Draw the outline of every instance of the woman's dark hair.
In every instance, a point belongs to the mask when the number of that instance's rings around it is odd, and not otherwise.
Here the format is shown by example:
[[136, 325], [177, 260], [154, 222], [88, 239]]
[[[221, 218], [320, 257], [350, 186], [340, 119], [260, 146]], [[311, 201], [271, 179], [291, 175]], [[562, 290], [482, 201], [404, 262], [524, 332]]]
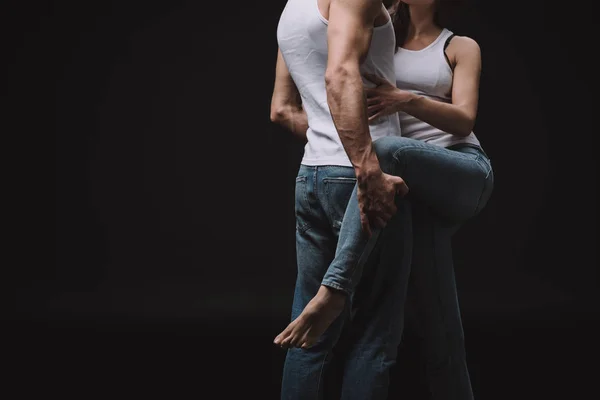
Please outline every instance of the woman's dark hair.
[[[466, 0], [435, 0], [435, 4], [434, 23], [441, 28], [447, 28], [465, 4]], [[396, 48], [401, 47], [406, 41], [410, 19], [410, 13], [409, 6], [400, 0], [392, 17], [396, 35]]]

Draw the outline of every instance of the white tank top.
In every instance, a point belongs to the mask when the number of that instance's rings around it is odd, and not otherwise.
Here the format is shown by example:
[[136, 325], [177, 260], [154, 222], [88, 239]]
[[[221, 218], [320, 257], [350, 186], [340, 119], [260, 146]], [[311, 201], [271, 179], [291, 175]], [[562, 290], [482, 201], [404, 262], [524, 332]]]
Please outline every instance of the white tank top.
[[[288, 69], [299, 91], [308, 119], [307, 143], [304, 150], [302, 164], [314, 166], [325, 165], [352, 166], [344, 149], [334, 124], [328, 105], [325, 84], [325, 73], [327, 65], [327, 30], [328, 22], [321, 14], [316, 0], [288, 0], [280, 18], [277, 30], [278, 44]], [[388, 23], [374, 28], [370, 48], [365, 60], [360, 66], [362, 74], [366, 72], [382, 76], [393, 82], [395, 78], [394, 62], [395, 40], [394, 29], [388, 14]], [[400, 136], [400, 125], [397, 113], [370, 124], [370, 132], [372, 140], [391, 135]], [[369, 82], [363, 79], [365, 86], [374, 86]]]
[[[425, 48], [417, 51], [399, 48], [395, 55], [396, 83], [398, 88], [440, 101], [450, 103], [453, 77], [453, 72], [449, 65], [445, 55], [445, 46], [447, 39], [453, 35], [451, 31], [444, 29], [435, 41]], [[480, 144], [473, 132], [466, 137], [461, 137], [447, 133], [403, 112], [398, 112], [403, 136], [445, 147], [463, 143], [473, 144], [479, 146]]]

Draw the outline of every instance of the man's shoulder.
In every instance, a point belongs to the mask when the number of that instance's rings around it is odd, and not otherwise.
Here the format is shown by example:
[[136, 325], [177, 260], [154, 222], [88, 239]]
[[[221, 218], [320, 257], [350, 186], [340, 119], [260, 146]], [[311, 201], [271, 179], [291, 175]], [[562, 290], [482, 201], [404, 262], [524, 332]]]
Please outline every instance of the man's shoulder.
[[373, 14], [375, 16], [380, 14], [378, 13], [385, 13], [385, 8], [383, 4], [382, 0], [314, 0], [317, 1], [321, 1], [325, 3], [328, 3], [327, 6], [334, 4], [340, 6], [359, 12], [368, 12]]

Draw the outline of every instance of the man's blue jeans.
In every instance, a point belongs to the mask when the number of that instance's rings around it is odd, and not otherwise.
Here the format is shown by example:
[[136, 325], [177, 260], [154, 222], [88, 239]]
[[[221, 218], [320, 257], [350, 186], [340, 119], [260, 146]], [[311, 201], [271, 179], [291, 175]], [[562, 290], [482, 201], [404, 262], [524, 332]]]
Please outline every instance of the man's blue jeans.
[[[397, 201], [398, 211], [372, 247], [362, 281], [353, 295], [353, 310], [348, 306], [311, 349], [288, 349], [284, 367], [282, 386], [282, 399], [323, 399], [326, 370], [335, 354], [338, 341], [343, 332], [345, 346], [341, 355], [346, 361], [347, 376], [344, 386], [350, 389], [342, 398], [363, 400], [383, 398], [381, 394], [387, 391], [388, 370], [394, 364], [402, 330], [404, 303], [410, 265], [411, 230], [409, 201]], [[298, 271], [292, 311], [292, 321], [300, 314], [306, 305], [317, 293], [324, 275], [334, 258], [339, 235], [347, 204], [354, 190], [356, 181], [353, 168], [334, 166], [310, 167], [302, 165], [296, 179], [297, 259]]]

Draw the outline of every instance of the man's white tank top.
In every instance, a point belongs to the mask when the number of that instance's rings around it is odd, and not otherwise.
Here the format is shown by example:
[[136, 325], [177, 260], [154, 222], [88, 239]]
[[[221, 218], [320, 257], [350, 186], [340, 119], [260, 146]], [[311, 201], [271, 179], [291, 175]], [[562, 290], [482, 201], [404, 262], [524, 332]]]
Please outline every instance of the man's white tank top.
[[[280, 18], [277, 30], [278, 44], [288, 69], [299, 91], [308, 119], [307, 142], [301, 164], [313, 166], [324, 165], [352, 166], [344, 149], [334, 124], [328, 105], [325, 84], [325, 75], [328, 51], [327, 42], [327, 32], [328, 22], [322, 15], [318, 7], [317, 0], [288, 0]], [[395, 78], [394, 60], [395, 42], [394, 29], [388, 14], [388, 22], [374, 28], [371, 44], [366, 58], [360, 67], [362, 73], [367, 72], [381, 76], [393, 82]], [[400, 135], [399, 115], [393, 114], [370, 124], [370, 133], [373, 141], [384, 136]], [[374, 85], [363, 78], [364, 85], [369, 87]]]
[[[417, 51], [399, 48], [395, 55], [396, 83], [398, 88], [440, 101], [450, 103], [453, 77], [453, 72], [445, 56], [446, 43], [454, 34], [445, 28], [435, 41], [425, 48]], [[402, 112], [398, 113], [402, 130], [402, 136], [419, 140], [444, 147], [447, 147], [462, 143], [466, 143], [479, 146], [480, 144], [474, 133], [472, 133], [466, 137], [460, 137], [440, 130], [408, 114]]]

